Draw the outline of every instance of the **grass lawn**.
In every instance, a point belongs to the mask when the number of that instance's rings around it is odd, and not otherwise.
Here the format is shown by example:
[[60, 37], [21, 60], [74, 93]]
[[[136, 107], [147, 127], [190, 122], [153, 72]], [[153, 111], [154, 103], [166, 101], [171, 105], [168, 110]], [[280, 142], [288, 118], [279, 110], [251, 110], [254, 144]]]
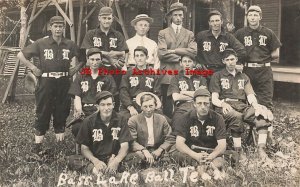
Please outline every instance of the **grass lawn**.
[[[184, 173], [177, 164], [164, 164], [154, 169], [152, 168], [145, 171], [139, 171], [135, 168], [128, 166], [127, 170], [130, 174], [128, 177], [128, 184], [123, 180], [121, 186], [134, 186], [130, 184], [130, 177], [134, 178], [133, 174], [138, 172], [138, 176], [143, 179], [138, 181], [135, 186], [233, 186], [291, 186], [300, 187], [300, 117], [296, 114], [300, 114], [300, 108], [296, 103], [280, 102], [276, 101], [275, 104], [274, 136], [277, 143], [273, 146], [269, 146], [268, 153], [273, 162], [262, 163], [257, 157], [254, 147], [247, 147], [247, 153], [248, 161], [226, 169], [227, 177], [223, 181], [213, 180], [203, 182], [199, 177], [195, 183], [189, 179], [193, 172], [189, 171], [187, 175], [187, 180], [184, 184]], [[69, 128], [66, 132], [66, 144], [57, 148], [55, 137], [52, 127], [48, 132], [45, 139], [44, 147], [52, 151], [49, 154], [41, 158], [31, 153], [31, 149], [34, 138], [33, 134], [34, 110], [34, 100], [29, 98], [21, 97], [16, 102], [9, 104], [0, 104], [0, 177], [0, 186], [57, 186], [59, 183], [59, 178], [62, 173], [66, 175], [60, 177], [75, 178], [75, 184], [79, 183], [83, 175], [75, 172], [69, 171], [66, 166], [66, 156], [75, 153], [75, 143]], [[96, 182], [102, 180], [96, 176], [91, 179], [86, 179], [86, 183], [81, 186], [97, 186]], [[0, 78], [0, 98], [2, 100], [6, 85], [7, 79]], [[18, 81], [18, 93], [23, 91], [22, 84], [23, 79]], [[123, 174], [118, 174], [115, 179], [119, 181]], [[104, 179], [114, 181], [110, 176], [104, 176]], [[121, 185], [113, 185], [108, 182], [104, 186], [119, 186]], [[145, 180], [152, 181], [158, 181], [145, 183]], [[173, 170], [175, 174], [171, 177]], [[64, 181], [71, 183], [71, 180]], [[149, 176], [153, 174], [155, 169], [155, 175]], [[65, 185], [68, 186], [77, 186], [75, 185]]]

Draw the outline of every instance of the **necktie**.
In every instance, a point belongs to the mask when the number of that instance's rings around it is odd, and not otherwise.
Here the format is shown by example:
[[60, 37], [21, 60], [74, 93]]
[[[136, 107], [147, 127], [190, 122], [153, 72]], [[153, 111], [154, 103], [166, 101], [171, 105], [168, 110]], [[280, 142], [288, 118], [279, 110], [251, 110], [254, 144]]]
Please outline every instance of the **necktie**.
[[176, 35], [180, 34], [179, 33], [179, 27], [177, 25], [176, 31]]

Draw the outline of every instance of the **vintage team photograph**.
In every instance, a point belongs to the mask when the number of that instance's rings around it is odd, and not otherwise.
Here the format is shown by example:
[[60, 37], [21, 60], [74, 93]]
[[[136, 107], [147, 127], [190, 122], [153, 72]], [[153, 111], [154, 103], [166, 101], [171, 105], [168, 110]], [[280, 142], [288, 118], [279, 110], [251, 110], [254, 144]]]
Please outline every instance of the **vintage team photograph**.
[[187, 187], [300, 187], [300, 0], [0, 0], [0, 183], [0, 187], [110, 186]]

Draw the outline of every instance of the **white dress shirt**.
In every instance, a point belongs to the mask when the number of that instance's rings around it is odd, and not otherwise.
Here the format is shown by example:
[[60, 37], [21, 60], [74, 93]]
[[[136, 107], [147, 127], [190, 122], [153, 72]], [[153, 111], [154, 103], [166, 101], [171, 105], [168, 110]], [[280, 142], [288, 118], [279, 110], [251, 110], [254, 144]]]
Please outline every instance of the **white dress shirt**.
[[159, 69], [160, 65], [160, 62], [158, 56], [158, 47], [156, 42], [144, 36], [143, 37], [137, 34], [135, 36], [127, 40], [126, 42], [129, 49], [128, 58], [127, 64], [133, 64], [135, 65], [136, 63], [134, 59], [134, 49], [138, 46], [144, 46], [148, 51], [148, 55], [149, 57], [146, 62], [148, 63], [146, 64], [152, 64], [154, 67], [154, 69]]
[[149, 118], [148, 119], [145, 115], [148, 131], [148, 141], [147, 145], [150, 146], [154, 146], [154, 136], [153, 121], [153, 115]]
[[[177, 34], [179, 34], [182, 27], [182, 25], [177, 25], [173, 23], [172, 22], [171, 26], [173, 29], [176, 35]], [[176, 32], [177, 28], [179, 32], [177, 33]]]

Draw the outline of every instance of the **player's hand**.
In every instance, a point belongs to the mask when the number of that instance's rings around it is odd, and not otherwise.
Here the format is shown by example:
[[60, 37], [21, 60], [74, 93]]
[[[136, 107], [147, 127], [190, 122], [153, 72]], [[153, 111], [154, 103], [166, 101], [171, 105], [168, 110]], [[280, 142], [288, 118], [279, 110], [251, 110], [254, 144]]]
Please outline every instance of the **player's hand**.
[[107, 167], [105, 163], [104, 162], [97, 159], [98, 160], [96, 160], [93, 162], [94, 166], [98, 172], [104, 171]]
[[207, 162], [207, 157], [210, 155], [206, 152], [199, 152], [201, 153], [196, 153], [196, 155], [194, 159], [198, 161], [198, 163], [204, 164], [203, 163]]
[[232, 110], [232, 108], [228, 103], [224, 102], [222, 104], [222, 108], [223, 114], [226, 114]]
[[78, 109], [75, 109], [74, 111], [74, 115], [73, 113], [74, 118], [77, 118], [75, 119], [80, 118], [81, 115], [85, 115], [84, 114], [82, 110], [82, 108]]
[[42, 75], [42, 71], [38, 68], [36, 66], [32, 69], [32, 73], [36, 76], [38, 77]]
[[149, 164], [153, 164], [154, 162], [154, 158], [152, 154], [147, 150], [146, 149], [142, 151], [144, 155], [146, 160]]
[[109, 160], [107, 167], [105, 170], [105, 172], [110, 173], [116, 173], [119, 165], [121, 163], [117, 160], [119, 159], [113, 158]]
[[158, 159], [161, 155], [163, 153], [163, 149], [161, 148], [159, 148], [155, 150], [152, 152], [153, 157], [156, 159]]
[[130, 113], [131, 116], [137, 115], [138, 114], [137, 110], [133, 107], [129, 107], [129, 109], [128, 109]]
[[227, 23], [226, 25], [228, 33], [229, 32], [233, 32], [235, 28], [234, 24], [230, 23]]

